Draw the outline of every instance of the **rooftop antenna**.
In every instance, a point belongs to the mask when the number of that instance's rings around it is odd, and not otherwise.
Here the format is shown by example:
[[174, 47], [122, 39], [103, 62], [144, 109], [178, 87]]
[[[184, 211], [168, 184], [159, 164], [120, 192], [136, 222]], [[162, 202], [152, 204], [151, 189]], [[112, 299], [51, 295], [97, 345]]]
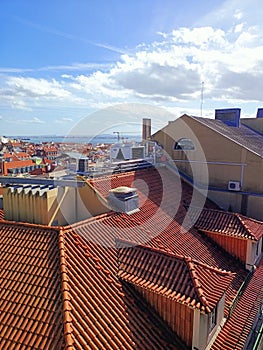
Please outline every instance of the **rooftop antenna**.
[[204, 86], [204, 82], [202, 82], [201, 85], [201, 98], [200, 113], [202, 117], [203, 107], [203, 94]]

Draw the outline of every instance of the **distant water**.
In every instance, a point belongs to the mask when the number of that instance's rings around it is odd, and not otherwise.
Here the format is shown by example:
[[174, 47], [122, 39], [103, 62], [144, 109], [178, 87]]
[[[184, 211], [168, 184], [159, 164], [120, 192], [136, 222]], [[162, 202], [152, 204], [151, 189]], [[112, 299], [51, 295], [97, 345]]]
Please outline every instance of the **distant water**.
[[[46, 135], [38, 136], [10, 136], [11, 138], [23, 140], [37, 144], [44, 143], [42, 142], [46, 142], [63, 143], [61, 142], [76, 143], [83, 144], [92, 143], [94, 146], [98, 144], [107, 143], [111, 144], [114, 143], [118, 142], [118, 138], [114, 135], [108, 134], [101, 134], [103, 135], [91, 136], [58, 136], [54, 135], [54, 136], [50, 135], [44, 136]], [[133, 141], [140, 142], [141, 140], [141, 136], [139, 135], [121, 135], [120, 140], [120, 141], [124, 140], [125, 141]]]

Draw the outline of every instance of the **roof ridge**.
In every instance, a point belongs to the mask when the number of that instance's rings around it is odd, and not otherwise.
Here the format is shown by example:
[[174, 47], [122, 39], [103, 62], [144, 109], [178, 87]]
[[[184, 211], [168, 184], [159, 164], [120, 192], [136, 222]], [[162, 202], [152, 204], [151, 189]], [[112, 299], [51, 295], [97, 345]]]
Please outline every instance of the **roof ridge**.
[[198, 261], [188, 256], [179, 255], [172, 252], [168, 252], [159, 248], [154, 247], [140, 244], [132, 241], [117, 238], [115, 241], [117, 249], [120, 248], [130, 248], [135, 249], [137, 248], [143, 250], [147, 253], [152, 254], [160, 254], [164, 258], [170, 258], [181, 263], [187, 269], [191, 283], [191, 287], [195, 292], [195, 297], [192, 297], [191, 306], [197, 304], [199, 309], [207, 313], [211, 312], [212, 307], [209, 301], [206, 296], [206, 288], [203, 288], [202, 284], [202, 280], [199, 275], [200, 271], [198, 273], [197, 266], [198, 266], [202, 269], [208, 270], [212, 273], [218, 274], [223, 278], [231, 276], [233, 274], [229, 271], [226, 271], [206, 264]]
[[116, 215], [116, 216], [120, 215], [118, 213], [111, 211], [106, 213], [105, 213], [85, 219], [69, 225], [65, 226], [63, 226], [63, 231], [72, 230], [70, 229], [76, 228], [83, 225], [84, 224], [88, 224], [99, 220], [103, 220], [105, 218]]
[[148, 250], [153, 252], [162, 254], [170, 257], [175, 258], [186, 261], [186, 262], [191, 261], [195, 264], [197, 264], [203, 267], [221, 275], [230, 275], [233, 273], [230, 271], [223, 270], [217, 267], [209, 265], [198, 260], [192, 258], [188, 256], [174, 253], [170, 249], [169, 251], [165, 249], [155, 247], [144, 244], [142, 244], [132, 241], [119, 238], [115, 238], [115, 241], [117, 248], [121, 247], [122, 242], [123, 243], [123, 247], [136, 247]]
[[[255, 238], [255, 235], [254, 234], [244, 221], [244, 216], [243, 216], [238, 213], [235, 214], [237, 215], [235, 215], [243, 227], [244, 227], [248, 234], [254, 238]], [[248, 220], [250, 219], [248, 218], [247, 218]]]
[[211, 312], [211, 310], [209, 307], [209, 303], [204, 294], [205, 294], [204, 290], [202, 289], [202, 285], [199, 279], [198, 274], [195, 268], [195, 263], [192, 258], [188, 257], [186, 258], [184, 258], [184, 260], [188, 268], [191, 279], [195, 290], [199, 299], [199, 300], [202, 304], [207, 312]]
[[62, 296], [63, 321], [64, 334], [65, 344], [65, 349], [72, 350], [74, 341], [73, 342], [72, 333], [73, 330], [72, 325], [72, 319], [70, 313], [71, 309], [70, 304], [70, 300], [68, 280], [66, 265], [67, 265], [65, 255], [64, 234], [64, 230], [60, 230], [58, 240], [59, 249], [60, 265], [61, 282]]
[[53, 226], [45, 225], [41, 224], [33, 223], [18, 221], [8, 220], [4, 219], [0, 221], [0, 225], [2, 225], [6, 224], [12, 226], [17, 226], [31, 228], [39, 228], [47, 230], [51, 230], [59, 232], [61, 230], [61, 226]]
[[157, 247], [150, 246], [146, 244], [143, 244], [128, 240], [122, 239], [117, 237], [116, 239], [115, 237], [115, 241], [117, 248], [126, 247], [135, 247], [148, 250], [153, 252], [156, 253], [162, 254], [167, 256], [183, 260], [183, 259], [187, 258], [186, 256], [174, 253], [172, 251]]
[[[237, 223], [241, 225], [245, 230], [248, 235], [254, 238], [255, 238], [255, 236], [253, 232], [244, 221], [244, 219], [247, 220], [252, 221], [256, 223], [261, 224], [263, 225], [263, 222], [258, 221], [250, 218], [239, 213], [235, 212], [231, 212], [222, 210], [206, 208], [202, 208], [204, 209], [200, 209], [200, 216], [202, 212], [210, 212], [219, 213], [223, 215], [230, 216], [232, 216], [233, 219], [237, 220]], [[193, 209], [197, 209], [199, 208], [195, 208]]]
[[217, 267], [209, 265], [198, 260], [194, 259], [191, 258], [194, 263], [200, 265], [202, 267], [210, 270], [221, 275], [229, 275], [234, 274], [231, 271], [223, 270]]
[[[239, 141], [232, 138], [230, 136], [223, 133], [221, 132], [223, 131], [216, 130], [216, 128], [211, 125], [206, 124], [204, 121], [206, 120], [210, 122], [211, 121], [215, 122], [215, 123], [223, 125], [226, 127], [231, 127], [223, 123], [223, 121], [210, 118], [206, 117], [199, 117], [191, 115], [186, 115], [187, 117], [191, 118], [192, 119], [214, 131], [222, 135], [234, 143], [240, 145], [245, 148], [249, 151], [255, 154], [261, 158], [262, 158], [262, 155], [261, 155], [256, 151], [252, 149], [247, 146], [243, 145]], [[248, 128], [247, 129], [251, 132], [258, 135], [252, 128], [252, 130]], [[241, 127], [245, 128], [246, 126], [241, 122], [240, 129]], [[183, 116], [180, 117], [182, 117], [185, 116], [185, 113]], [[242, 119], [241, 117], [240, 121]]]
[[229, 271], [222, 270], [216, 267], [213, 267], [207, 264], [203, 263], [191, 258], [192, 257], [188, 257], [184, 259], [186, 263], [189, 270], [190, 274], [194, 287], [195, 290], [199, 298], [199, 300], [202, 304], [207, 312], [211, 312], [209, 302], [206, 297], [204, 289], [202, 287], [202, 283], [201, 283], [199, 278], [198, 273], [196, 270], [195, 265], [199, 265], [203, 268], [207, 269], [221, 275], [222, 276], [230, 276], [232, 273]]
[[263, 221], [258, 220], [254, 218], [246, 216], [242, 214], [238, 213], [235, 213], [241, 217], [246, 219], [247, 220], [252, 221], [256, 223], [261, 224], [263, 225]]
[[185, 206], [187, 207], [191, 210], [192, 209], [200, 210], [202, 213], [202, 211], [213, 212], [217, 212], [222, 213], [228, 215], [234, 215], [239, 213], [223, 210], [224, 209], [210, 208], [202, 207], [187, 205], [189, 206]]

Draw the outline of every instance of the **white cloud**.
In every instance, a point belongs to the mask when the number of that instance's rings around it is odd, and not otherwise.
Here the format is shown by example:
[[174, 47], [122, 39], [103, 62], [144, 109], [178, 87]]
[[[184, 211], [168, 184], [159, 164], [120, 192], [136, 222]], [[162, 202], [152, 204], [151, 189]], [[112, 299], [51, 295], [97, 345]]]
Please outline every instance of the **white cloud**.
[[[181, 111], [187, 106], [191, 109], [193, 104], [199, 106], [201, 82], [204, 81], [205, 102], [212, 104], [214, 100], [232, 103], [243, 103], [262, 100], [261, 96], [263, 76], [263, 30], [260, 17], [257, 10], [261, 6], [259, 0], [226, 0], [218, 10], [204, 18], [194, 28], [177, 28], [168, 33], [159, 32], [159, 40], [149, 44], [139, 44], [133, 54], [124, 53], [114, 65], [104, 65], [88, 63], [77, 63], [70, 65], [40, 67], [39, 71], [47, 71], [58, 70], [61, 74], [59, 78], [52, 79], [12, 76], [6, 78], [5, 82], [0, 89], [2, 104], [21, 109], [32, 108], [60, 107], [64, 109], [69, 107], [94, 108], [102, 108], [112, 104], [126, 102], [148, 102], [170, 107], [176, 103]], [[120, 52], [116, 48], [101, 44], [96, 44]], [[58, 119], [64, 123], [73, 121], [64, 119]], [[20, 73], [10, 70], [5, 73]], [[93, 72], [87, 74], [88, 69]]]
[[73, 121], [73, 119], [68, 117], [63, 117], [59, 119], [57, 119], [56, 118], [55, 123], [62, 124], [68, 123], [72, 123]]
[[40, 124], [44, 123], [44, 121], [39, 119], [38, 117], [34, 117], [31, 119], [24, 119], [18, 120], [18, 123], [22, 123], [23, 124], [25, 123], [28, 124], [26, 123], [31, 124]]
[[237, 9], [234, 13], [234, 18], [238, 20], [241, 20], [243, 18], [243, 14], [242, 11], [238, 10]]
[[244, 24], [245, 23], [241, 23], [237, 24], [234, 28], [234, 32], [236, 33], [239, 33], [243, 30]]
[[63, 102], [63, 107], [83, 102], [81, 97], [73, 95], [69, 89], [69, 87], [63, 80], [59, 81], [54, 79], [48, 80], [43, 78], [23, 77], [8, 76], [4, 78], [0, 92], [0, 103], [3, 106], [9, 106], [15, 109], [27, 110], [29, 111], [35, 108], [43, 108], [55, 106], [60, 106]]
[[[72, 63], [74, 64], [66, 65], [61, 65], [47, 66], [36, 69], [36, 71], [40, 71], [38, 72], [45, 71], [64, 71], [62, 72], [68, 71], [72, 71], [70, 72], [77, 71], [88, 71], [102, 69], [108, 69], [112, 66], [111, 65], [110, 63]], [[67, 75], [65, 74], [64, 76], [66, 77]]]
[[61, 83], [53, 79], [50, 81], [43, 79], [18, 77], [9, 77], [6, 83], [9, 88], [18, 96], [37, 98], [43, 97], [49, 99], [62, 99], [70, 96], [70, 92], [66, 90], [62, 87]]

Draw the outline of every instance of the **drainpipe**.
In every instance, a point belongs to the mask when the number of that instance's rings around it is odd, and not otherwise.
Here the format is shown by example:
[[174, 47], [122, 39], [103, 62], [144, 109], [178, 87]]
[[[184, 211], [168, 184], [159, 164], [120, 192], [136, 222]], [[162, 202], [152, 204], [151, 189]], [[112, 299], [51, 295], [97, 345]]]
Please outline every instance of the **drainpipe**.
[[241, 189], [243, 185], [244, 173], [244, 168], [246, 164], [242, 163], [241, 168], [241, 174], [240, 181]]
[[255, 343], [252, 350], [258, 350], [261, 343], [262, 346], [263, 338], [263, 324], [262, 324], [257, 336]]

